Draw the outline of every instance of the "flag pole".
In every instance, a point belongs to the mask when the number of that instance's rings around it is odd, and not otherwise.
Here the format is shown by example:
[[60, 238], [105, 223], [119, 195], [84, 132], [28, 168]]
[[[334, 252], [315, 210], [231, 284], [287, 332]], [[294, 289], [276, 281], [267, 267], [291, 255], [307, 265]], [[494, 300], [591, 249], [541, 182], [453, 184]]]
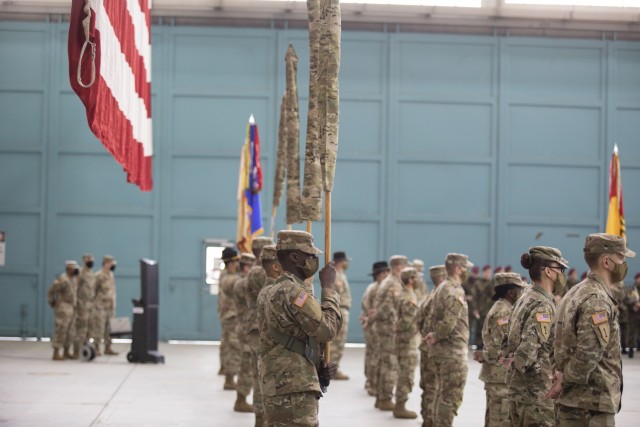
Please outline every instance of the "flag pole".
[[[325, 203], [324, 210], [325, 218], [324, 231], [325, 235], [324, 248], [324, 253], [325, 265], [328, 265], [331, 261], [331, 191], [325, 191]], [[327, 364], [331, 362], [330, 346], [330, 342], [325, 343], [325, 361]]]
[[311, 220], [307, 220], [306, 225], [306, 231], [311, 234], [312, 234], [312, 222]]

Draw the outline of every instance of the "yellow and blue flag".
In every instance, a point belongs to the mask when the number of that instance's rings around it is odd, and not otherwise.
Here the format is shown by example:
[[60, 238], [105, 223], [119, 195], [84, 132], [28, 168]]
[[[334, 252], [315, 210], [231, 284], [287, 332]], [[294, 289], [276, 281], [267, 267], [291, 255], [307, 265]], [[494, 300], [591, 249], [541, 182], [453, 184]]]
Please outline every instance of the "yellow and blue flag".
[[240, 252], [251, 252], [253, 238], [260, 235], [264, 232], [263, 228], [260, 195], [262, 188], [262, 169], [260, 159], [260, 144], [258, 128], [252, 115], [247, 126], [246, 138], [242, 148], [241, 154], [238, 193], [238, 216], [237, 239], [237, 246]]

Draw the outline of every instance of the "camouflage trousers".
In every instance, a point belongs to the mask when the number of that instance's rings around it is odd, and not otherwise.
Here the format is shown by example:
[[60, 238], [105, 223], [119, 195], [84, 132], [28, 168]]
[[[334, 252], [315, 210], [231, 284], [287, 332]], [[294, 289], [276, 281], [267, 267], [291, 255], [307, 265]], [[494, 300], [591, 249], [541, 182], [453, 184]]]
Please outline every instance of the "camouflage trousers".
[[224, 347], [221, 346], [221, 366], [224, 368], [223, 373], [226, 375], [237, 375], [240, 369], [241, 355], [241, 347], [236, 330], [236, 318], [224, 320], [222, 326], [222, 342], [224, 343]]
[[300, 392], [274, 396], [263, 396], [265, 419], [266, 426], [271, 427], [288, 427], [292, 426], [303, 427], [314, 427], [318, 426], [318, 392]]
[[510, 398], [510, 406], [509, 413], [510, 425], [514, 427], [553, 427], [555, 424], [554, 404], [550, 401], [535, 403], [528, 403], [515, 401]]
[[436, 372], [434, 362], [429, 358], [429, 353], [425, 351], [420, 351], [420, 387], [422, 388], [421, 413], [424, 423], [422, 425], [432, 427], [433, 425], [433, 405], [435, 400], [436, 390]]
[[253, 375], [251, 361], [252, 354], [250, 345], [249, 345], [247, 336], [242, 333], [239, 337], [241, 347], [240, 362], [240, 368], [238, 372], [237, 383], [237, 393], [247, 397], [250, 394], [253, 386]]
[[345, 345], [347, 337], [349, 320], [349, 311], [347, 308], [341, 307], [341, 310], [343, 322], [342, 328], [331, 345], [331, 361], [336, 364], [339, 368], [342, 357], [343, 357]]
[[509, 409], [510, 403], [508, 397], [508, 387], [506, 384], [494, 383], [485, 383], [486, 398], [485, 427], [509, 427]]
[[377, 366], [378, 362], [377, 357], [377, 353], [375, 347], [375, 337], [372, 333], [370, 327], [365, 330], [365, 364], [364, 368], [366, 381], [365, 386], [369, 392], [375, 394], [377, 386]]
[[259, 371], [258, 360], [259, 354], [260, 337], [259, 332], [256, 331], [249, 334], [249, 343], [251, 350], [251, 363], [253, 391], [253, 405], [255, 409], [256, 418], [263, 417], [263, 399], [260, 387]]
[[398, 377], [395, 395], [396, 397], [396, 402], [406, 402], [413, 387], [415, 370], [417, 365], [417, 350], [414, 348], [410, 348], [406, 349], [399, 349], [397, 354], [398, 368]]
[[96, 343], [100, 343], [103, 339], [106, 346], [111, 346], [111, 340], [110, 325], [109, 321], [113, 314], [113, 311], [110, 309], [106, 309], [99, 307], [95, 307], [93, 311], [93, 319], [92, 331], [91, 335]]
[[436, 397], [433, 408], [433, 425], [437, 427], [452, 427], [453, 421], [462, 402], [464, 388], [468, 372], [467, 359], [459, 356], [451, 355], [444, 358], [437, 357], [433, 357], [436, 374]]
[[638, 348], [638, 342], [640, 339], [640, 316], [638, 316], [634, 313], [629, 316], [629, 320], [627, 324], [627, 328], [626, 347], [634, 348]]
[[481, 316], [480, 318], [476, 320], [476, 333], [475, 337], [474, 342], [478, 349], [482, 349], [483, 347], [482, 329], [485, 322], [485, 316]]
[[398, 363], [396, 354], [392, 352], [380, 351], [378, 359], [377, 388], [376, 396], [379, 400], [389, 400], [393, 398], [393, 391], [398, 379]]
[[87, 304], [82, 306], [78, 306], [76, 312], [75, 327], [75, 331], [74, 346], [80, 347], [88, 340], [89, 336], [90, 329], [91, 323], [91, 319], [93, 311], [92, 304]]
[[67, 347], [69, 342], [71, 341], [70, 336], [70, 331], [74, 316], [74, 309], [71, 304], [63, 303], [59, 303], [54, 309], [54, 315], [55, 329], [52, 341], [53, 348], [58, 349], [63, 347]]
[[592, 411], [579, 408], [568, 407], [560, 404], [556, 405], [556, 427], [615, 427], [615, 414], [605, 413], [596, 411]]

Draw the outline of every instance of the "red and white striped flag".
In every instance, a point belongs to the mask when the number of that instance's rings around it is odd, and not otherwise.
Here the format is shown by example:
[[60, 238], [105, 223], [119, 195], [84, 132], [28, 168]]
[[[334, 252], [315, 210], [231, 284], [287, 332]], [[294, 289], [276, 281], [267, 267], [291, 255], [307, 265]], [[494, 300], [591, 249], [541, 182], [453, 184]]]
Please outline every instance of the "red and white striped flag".
[[70, 83], [72, 87], [85, 106], [89, 127], [106, 148], [123, 167], [127, 175], [127, 181], [138, 185], [142, 191], [150, 191], [152, 187], [152, 148], [151, 85], [150, 0], [72, 0], [68, 45]]

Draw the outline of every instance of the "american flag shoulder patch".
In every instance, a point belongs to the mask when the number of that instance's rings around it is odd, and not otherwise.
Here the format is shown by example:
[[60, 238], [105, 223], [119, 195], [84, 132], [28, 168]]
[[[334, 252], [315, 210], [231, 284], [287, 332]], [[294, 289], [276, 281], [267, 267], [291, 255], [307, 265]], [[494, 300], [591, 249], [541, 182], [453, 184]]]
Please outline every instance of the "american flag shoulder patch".
[[303, 290], [302, 289], [294, 301], [294, 305], [295, 305], [300, 308], [304, 306], [308, 299], [310, 295], [309, 293]]
[[497, 324], [500, 326], [504, 326], [504, 325], [508, 324], [509, 320], [509, 316], [507, 316], [497, 320]]
[[599, 312], [594, 314], [590, 317], [592, 317], [593, 324], [598, 325], [608, 321], [608, 317], [606, 312], [602, 311], [604, 312]]
[[540, 323], [551, 323], [551, 319], [549, 314], [547, 313], [537, 313], [536, 316], [536, 320]]

